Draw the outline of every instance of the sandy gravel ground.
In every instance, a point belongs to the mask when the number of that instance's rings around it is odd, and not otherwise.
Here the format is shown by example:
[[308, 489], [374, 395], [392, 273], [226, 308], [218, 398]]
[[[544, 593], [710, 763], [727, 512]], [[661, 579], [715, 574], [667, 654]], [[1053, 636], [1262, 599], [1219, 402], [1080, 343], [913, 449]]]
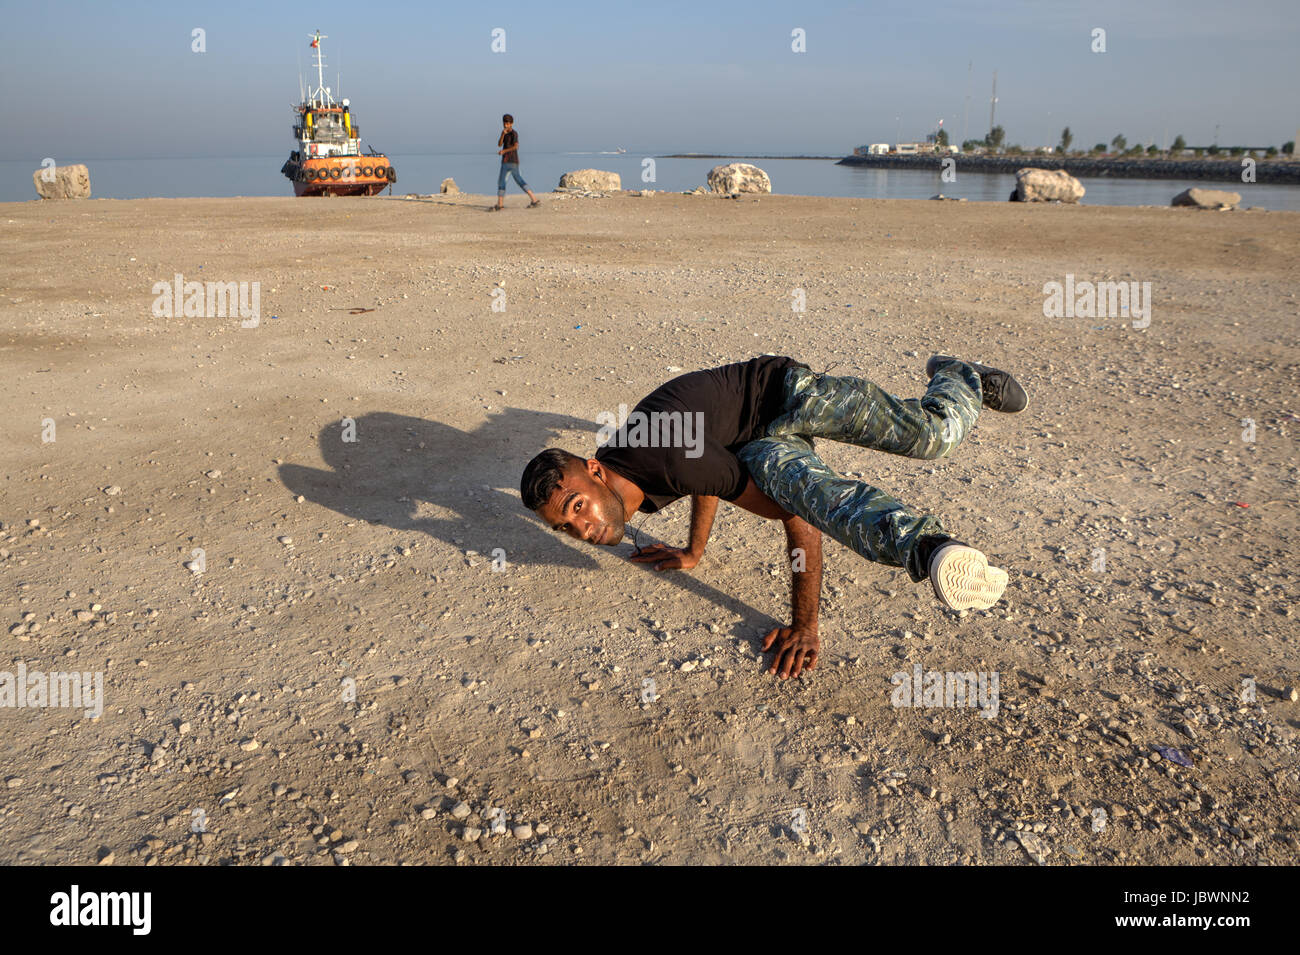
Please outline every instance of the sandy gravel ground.
[[[1, 708], [0, 862], [153, 864], [600, 863], [1026, 864], [1292, 863], [1300, 860], [1296, 611], [1300, 214], [767, 197], [741, 200], [663, 195], [543, 198], [542, 208], [484, 215], [489, 198], [73, 201], [0, 205], [0, 454], [0, 670], [103, 672], [103, 715], [67, 707]], [[519, 505], [522, 465], [550, 443], [590, 452], [597, 419], [677, 373], [772, 352], [918, 396], [932, 351], [995, 362], [1022, 377], [1032, 404], [1020, 417], [987, 414], [954, 458], [925, 463], [822, 442], [832, 465], [874, 481], [984, 549], [1012, 575], [1006, 599], [991, 611], [955, 616], [904, 575], [827, 543], [820, 667], [810, 679], [782, 682], [764, 673], [758, 637], [789, 614], [782, 530], [723, 503], [705, 559], [692, 573], [658, 573], [549, 532]], [[1151, 282], [1152, 321], [1044, 317], [1044, 284], [1066, 278]], [[184, 279], [261, 282], [261, 323], [245, 329], [237, 317], [154, 318], [152, 285]], [[998, 710], [893, 706], [892, 674], [923, 670], [998, 673]], [[638, 523], [645, 539], [684, 543], [686, 501]]]

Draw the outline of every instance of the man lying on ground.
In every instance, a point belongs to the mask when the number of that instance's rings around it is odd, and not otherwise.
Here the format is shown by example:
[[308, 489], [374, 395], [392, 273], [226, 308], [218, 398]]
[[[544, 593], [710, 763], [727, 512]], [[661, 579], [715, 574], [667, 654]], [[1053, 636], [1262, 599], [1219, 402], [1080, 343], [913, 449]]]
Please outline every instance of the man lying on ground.
[[764, 637], [762, 651], [776, 647], [771, 671], [786, 679], [817, 663], [822, 531], [870, 561], [904, 568], [915, 583], [929, 578], [938, 600], [953, 610], [991, 608], [1001, 596], [1009, 577], [979, 551], [947, 535], [937, 517], [915, 513], [877, 487], [835, 474], [814, 451], [813, 439], [820, 437], [914, 458], [933, 459], [949, 455], [972, 429], [982, 407], [1013, 414], [1028, 404], [1024, 390], [1007, 372], [945, 356], [933, 356], [926, 365], [929, 386], [921, 399], [897, 399], [866, 379], [815, 374], [807, 365], [787, 357], [767, 356], [686, 374], [665, 383], [642, 400], [607, 444], [587, 460], [561, 449], [546, 449], [528, 463], [521, 480], [521, 500], [553, 529], [595, 545], [617, 546], [634, 512], [653, 513], [683, 496], [692, 496], [690, 539], [685, 549], [658, 545], [637, 550], [632, 560], [653, 563], [657, 570], [694, 568], [703, 556], [719, 498], [784, 525], [793, 573], [791, 626], [775, 628]]

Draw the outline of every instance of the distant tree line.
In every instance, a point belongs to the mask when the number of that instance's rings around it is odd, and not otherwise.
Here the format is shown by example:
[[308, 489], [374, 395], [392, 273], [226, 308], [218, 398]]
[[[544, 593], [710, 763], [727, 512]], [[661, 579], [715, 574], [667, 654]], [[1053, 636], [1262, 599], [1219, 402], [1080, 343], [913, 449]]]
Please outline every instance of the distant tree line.
[[[1108, 145], [1099, 141], [1088, 151], [1070, 149], [1075, 139], [1068, 125], [1063, 129], [1055, 151], [1060, 154], [1077, 156], [1110, 154], [1125, 156], [1157, 156], [1161, 155], [1182, 156], [1189, 148], [1184, 135], [1178, 134], [1166, 152], [1153, 143], [1129, 145], [1124, 134], [1117, 134]], [[962, 144], [962, 152], [986, 151], [996, 153], [1021, 154], [1027, 152], [1018, 144], [1005, 144], [1006, 134], [1002, 125], [995, 125], [983, 139], [967, 139]], [[1196, 147], [1191, 150], [1196, 157], [1226, 155], [1234, 157], [1243, 156], [1249, 151], [1261, 151], [1258, 147], [1252, 149], [1242, 146], [1223, 147], [1215, 144], [1207, 147]], [[1280, 147], [1270, 146], [1261, 149], [1266, 157], [1294, 154], [1295, 141], [1288, 141]], [[941, 132], [941, 143], [947, 145], [947, 132]], [[1050, 151], [1040, 147], [1037, 152]]]

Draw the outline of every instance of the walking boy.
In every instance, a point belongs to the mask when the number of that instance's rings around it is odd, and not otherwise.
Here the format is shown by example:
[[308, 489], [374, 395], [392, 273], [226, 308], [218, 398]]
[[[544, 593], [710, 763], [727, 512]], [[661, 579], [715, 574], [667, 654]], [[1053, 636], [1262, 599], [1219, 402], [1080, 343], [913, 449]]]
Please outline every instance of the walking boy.
[[518, 134], [513, 128], [513, 116], [506, 113], [502, 118], [503, 129], [498, 141], [498, 153], [502, 158], [498, 180], [498, 198], [497, 205], [489, 208], [489, 211], [499, 211], [503, 209], [507, 174], [512, 175], [517, 185], [527, 193], [531, 201], [528, 208], [538, 207], [541, 203], [529, 188], [519, 172], [518, 147]]

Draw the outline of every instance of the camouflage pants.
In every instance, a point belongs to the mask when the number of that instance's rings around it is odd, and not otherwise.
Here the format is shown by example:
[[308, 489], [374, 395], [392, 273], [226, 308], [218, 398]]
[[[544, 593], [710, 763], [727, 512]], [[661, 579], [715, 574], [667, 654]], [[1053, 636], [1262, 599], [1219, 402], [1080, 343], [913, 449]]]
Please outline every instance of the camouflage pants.
[[764, 436], [743, 446], [737, 455], [757, 485], [770, 499], [870, 561], [906, 568], [914, 582], [928, 575], [919, 543], [928, 535], [946, 536], [938, 517], [914, 514], [892, 496], [866, 483], [837, 475], [813, 450], [812, 438], [825, 438], [913, 458], [932, 459], [949, 455], [974, 425], [981, 408], [981, 381], [973, 368], [957, 360], [940, 365], [921, 399], [898, 399], [865, 379], [817, 374], [806, 368], [790, 368], [785, 375], [783, 412], [767, 425]]

